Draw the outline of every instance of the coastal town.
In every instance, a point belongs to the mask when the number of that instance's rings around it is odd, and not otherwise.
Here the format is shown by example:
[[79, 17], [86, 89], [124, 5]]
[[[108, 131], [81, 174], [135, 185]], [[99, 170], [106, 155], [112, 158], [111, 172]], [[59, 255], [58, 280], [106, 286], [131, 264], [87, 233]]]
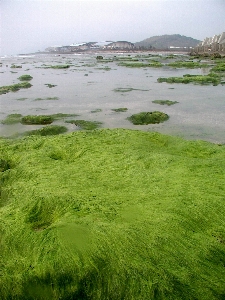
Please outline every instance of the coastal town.
[[[166, 42], [161, 42], [160, 47], [154, 42], [151, 43], [151, 39], [145, 39], [150, 41], [147, 43], [138, 42], [136, 43], [132, 43], [128, 41], [111, 41], [91, 42], [73, 43], [69, 45], [61, 46], [51, 46], [45, 49], [46, 52], [53, 53], [71, 53], [91, 51], [126, 51], [126, 52], [142, 50], [163, 51], [179, 51], [188, 52], [193, 55], [198, 54], [204, 55], [208, 55], [217, 53], [221, 55], [225, 55], [225, 32], [220, 33], [222, 34], [215, 35], [212, 37], [207, 37], [202, 41], [195, 40], [193, 39], [178, 35], [167, 35], [156, 37]], [[183, 40], [176, 44], [173, 40], [174, 36], [180, 37], [184, 39]], [[168, 43], [168, 37], [171, 37], [171, 43]], [[187, 42], [184, 38], [189, 39]], [[165, 36], [167, 37], [167, 41], [165, 40]], [[192, 43], [195, 42], [195, 44]]]
[[69, 52], [74, 52], [92, 50], [115, 50], [119, 49], [132, 50], [135, 48], [134, 44], [130, 42], [124, 41], [119, 41], [115, 42], [111, 41], [104, 41], [100, 42], [88, 42], [78, 43], [74, 43], [68, 46], [55, 46], [49, 47], [44, 51], [51, 52], [64, 52], [62, 53]]
[[91, 51], [91, 52], [96, 51], [114, 51], [112, 52], [121, 51], [128, 52], [143, 51], [147, 50], [148, 51], [180, 51], [189, 52], [201, 41], [195, 39], [178, 34], [166, 35], [167, 34], [159, 36], [154, 36], [146, 39], [142, 41], [133, 43], [128, 41], [111, 41], [91, 42], [73, 43], [69, 45], [58, 46], [52, 46], [45, 49], [46, 52], [55, 53], [71, 53]]

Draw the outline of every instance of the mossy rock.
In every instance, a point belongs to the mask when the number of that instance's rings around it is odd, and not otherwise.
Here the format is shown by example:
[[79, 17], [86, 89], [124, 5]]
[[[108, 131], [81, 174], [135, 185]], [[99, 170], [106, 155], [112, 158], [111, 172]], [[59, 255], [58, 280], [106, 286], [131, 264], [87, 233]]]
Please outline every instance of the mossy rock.
[[51, 124], [54, 120], [55, 119], [51, 116], [43, 115], [28, 115], [23, 117], [22, 116], [21, 122], [22, 124], [27, 125], [37, 125], [41, 124], [39, 125]]
[[141, 112], [137, 114], [134, 114], [127, 118], [127, 119], [135, 125], [140, 125], [155, 124], [163, 122], [169, 119], [169, 116], [166, 114], [162, 112], [156, 111], [152, 111], [154, 112]]

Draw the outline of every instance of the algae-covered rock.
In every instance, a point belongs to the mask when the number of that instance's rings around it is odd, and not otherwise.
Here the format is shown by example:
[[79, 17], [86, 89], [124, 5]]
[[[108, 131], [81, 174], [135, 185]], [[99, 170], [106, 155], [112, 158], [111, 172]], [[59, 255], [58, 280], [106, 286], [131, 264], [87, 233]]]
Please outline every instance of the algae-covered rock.
[[54, 118], [52, 116], [42, 115], [29, 115], [22, 117], [21, 122], [21, 123], [27, 125], [32, 125], [30, 124], [34, 125], [41, 124], [39, 125], [50, 124], [54, 121]]
[[163, 122], [169, 119], [169, 116], [166, 114], [162, 112], [156, 111], [152, 111], [154, 112], [139, 112], [141, 113], [131, 115], [128, 119], [130, 121], [135, 125], [140, 125], [155, 124]]
[[28, 81], [33, 79], [34, 78], [30, 75], [26, 75], [28, 74], [24, 75], [21, 75], [18, 79], [21, 81]]

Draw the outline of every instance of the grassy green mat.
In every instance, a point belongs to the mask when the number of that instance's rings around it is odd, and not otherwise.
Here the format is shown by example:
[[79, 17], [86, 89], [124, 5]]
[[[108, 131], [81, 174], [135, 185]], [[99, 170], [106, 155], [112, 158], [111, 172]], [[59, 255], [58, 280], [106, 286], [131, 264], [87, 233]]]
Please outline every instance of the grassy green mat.
[[225, 298], [225, 202], [225, 146], [199, 141], [188, 141], [155, 133], [121, 129], [102, 129], [91, 131], [80, 131], [64, 135], [47, 137], [32, 136], [17, 140], [0, 140], [1, 197], [0, 202], [0, 254], [0, 298], [25, 300], [38, 299], [53, 300], [60, 299], [125, 300], [164, 299], [206, 299], [213, 300]]

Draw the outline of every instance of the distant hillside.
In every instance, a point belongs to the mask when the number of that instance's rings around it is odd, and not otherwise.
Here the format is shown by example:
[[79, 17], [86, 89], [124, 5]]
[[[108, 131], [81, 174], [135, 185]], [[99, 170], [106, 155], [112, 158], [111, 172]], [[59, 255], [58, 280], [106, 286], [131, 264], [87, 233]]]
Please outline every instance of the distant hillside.
[[186, 48], [195, 47], [200, 41], [192, 38], [177, 34], [172, 34], [174, 35], [169, 35], [155, 36], [151, 37], [139, 42], [135, 43], [135, 47], [152, 48], [163, 50], [163, 49], [174, 48], [178, 47], [181, 48]]

